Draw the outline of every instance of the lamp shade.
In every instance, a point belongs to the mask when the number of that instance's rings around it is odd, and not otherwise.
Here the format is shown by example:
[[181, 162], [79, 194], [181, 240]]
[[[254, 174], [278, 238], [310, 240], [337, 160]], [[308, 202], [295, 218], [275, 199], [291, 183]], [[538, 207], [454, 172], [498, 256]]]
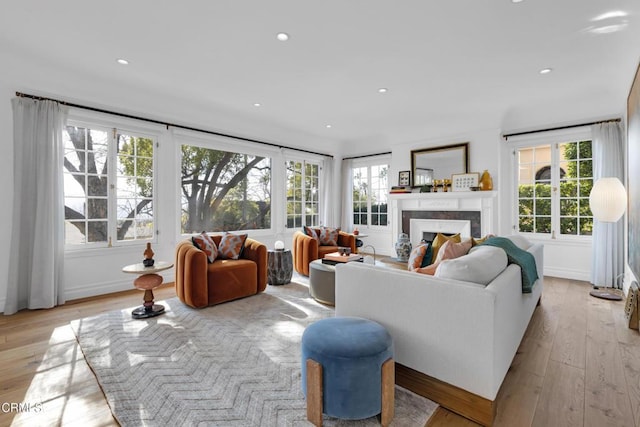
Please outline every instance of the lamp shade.
[[625, 188], [619, 179], [614, 177], [605, 177], [596, 181], [590, 193], [589, 200], [590, 207], [594, 217], [601, 222], [617, 222], [624, 214], [627, 202], [627, 196]]

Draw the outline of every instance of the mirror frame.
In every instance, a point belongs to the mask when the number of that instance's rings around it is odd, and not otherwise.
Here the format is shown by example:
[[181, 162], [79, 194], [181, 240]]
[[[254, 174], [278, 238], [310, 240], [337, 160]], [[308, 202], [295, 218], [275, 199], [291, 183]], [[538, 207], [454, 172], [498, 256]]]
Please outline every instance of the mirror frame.
[[[412, 176], [415, 181], [416, 173], [416, 159], [418, 155], [444, 151], [460, 151], [464, 168], [465, 169], [454, 173], [469, 173], [469, 142], [463, 142], [465, 143], [460, 143], [414, 150], [411, 151], [411, 166]], [[446, 178], [444, 177], [433, 177], [437, 179]]]

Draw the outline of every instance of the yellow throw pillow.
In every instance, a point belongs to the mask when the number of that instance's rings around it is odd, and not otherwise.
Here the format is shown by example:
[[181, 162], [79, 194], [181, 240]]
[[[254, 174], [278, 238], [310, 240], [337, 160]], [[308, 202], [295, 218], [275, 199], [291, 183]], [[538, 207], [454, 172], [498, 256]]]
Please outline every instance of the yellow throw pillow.
[[471, 238], [472, 243], [472, 247], [473, 247], [485, 242], [487, 239], [495, 236], [492, 234], [488, 234], [483, 237], [479, 239]]
[[432, 264], [436, 261], [439, 249], [445, 242], [451, 240], [457, 243], [461, 243], [461, 238], [459, 233], [452, 236], [446, 236], [440, 233], [438, 233], [434, 239], [432, 243], [432, 248], [433, 252], [432, 257]]

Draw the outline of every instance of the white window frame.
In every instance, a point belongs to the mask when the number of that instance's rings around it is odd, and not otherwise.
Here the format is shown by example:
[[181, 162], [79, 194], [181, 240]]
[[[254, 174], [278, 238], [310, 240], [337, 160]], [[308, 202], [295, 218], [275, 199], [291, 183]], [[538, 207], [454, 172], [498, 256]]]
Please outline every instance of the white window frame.
[[[283, 166], [284, 194], [283, 210], [284, 214], [284, 223], [285, 229], [292, 230], [300, 228], [294, 224], [291, 228], [288, 224], [287, 201], [287, 187], [288, 183], [287, 176], [287, 163], [291, 161], [302, 163], [302, 174], [301, 181], [303, 186], [302, 191], [303, 197], [301, 201], [302, 203], [301, 226], [320, 227], [322, 223], [323, 185], [323, 161], [320, 159], [311, 158], [306, 158], [289, 154], [290, 155], [285, 155]], [[317, 204], [318, 205], [317, 218], [318, 219], [317, 224], [306, 224], [306, 216], [304, 213], [307, 202], [303, 194], [306, 194], [306, 190], [304, 186], [306, 175], [305, 164], [311, 164], [317, 166], [318, 170]]]
[[[84, 111], [80, 112], [74, 110], [69, 113], [65, 126], [73, 126], [104, 131], [108, 134], [108, 168], [107, 172], [108, 182], [108, 210], [107, 221], [108, 237], [106, 242], [91, 242], [76, 244], [65, 244], [65, 253], [82, 253], [82, 251], [96, 249], [142, 247], [148, 243], [157, 244], [159, 230], [158, 226], [157, 171], [159, 142], [161, 133], [155, 128], [136, 125], [128, 120], [118, 120], [113, 117]], [[153, 209], [153, 229], [152, 238], [117, 241], [117, 173], [115, 165], [117, 164], [117, 154], [116, 149], [117, 139], [114, 135], [114, 129], [118, 133], [147, 138], [153, 140], [153, 167], [152, 171], [153, 193], [152, 199]]]
[[[385, 230], [390, 229], [392, 221], [391, 216], [389, 192], [390, 188], [391, 156], [376, 156], [371, 157], [356, 159], [352, 161], [349, 180], [350, 178], [352, 182], [351, 188], [353, 189], [353, 169], [367, 167], [367, 178], [369, 191], [367, 197], [367, 225], [355, 224], [352, 225], [360, 229], [381, 230]], [[387, 187], [385, 192], [387, 199], [387, 225], [372, 225], [372, 202], [371, 198], [372, 192], [371, 180], [372, 180], [371, 170], [372, 166], [379, 166], [382, 165], [386, 165], [388, 173], [387, 178]], [[350, 208], [350, 214], [353, 218], [354, 214], [353, 209], [353, 202], [352, 197], [349, 198], [352, 200]]]
[[[561, 143], [589, 140], [593, 141], [593, 137], [589, 127], [576, 128], [510, 137], [508, 142], [510, 151], [512, 155], [512, 204], [511, 227], [514, 232], [541, 241], [560, 241], [590, 244], [593, 236], [585, 235], [560, 234], [560, 199], [559, 192], [553, 193], [553, 188], [559, 189], [559, 166], [560, 160], [557, 145]], [[542, 146], [544, 145], [551, 146], [552, 157], [551, 166], [552, 173], [551, 178], [552, 195], [551, 200], [552, 205], [551, 222], [552, 233], [519, 232], [519, 196], [518, 192], [519, 178], [519, 164], [517, 154], [518, 149], [532, 147]]]

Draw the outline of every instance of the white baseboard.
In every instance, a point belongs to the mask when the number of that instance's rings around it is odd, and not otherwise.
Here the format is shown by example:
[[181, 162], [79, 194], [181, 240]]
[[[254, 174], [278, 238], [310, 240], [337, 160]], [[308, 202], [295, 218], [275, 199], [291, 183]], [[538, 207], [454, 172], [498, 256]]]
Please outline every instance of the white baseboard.
[[547, 276], [576, 280], [585, 281], [590, 282], [590, 272], [586, 271], [574, 269], [563, 268], [553, 267], [549, 267], [545, 265], [544, 271], [544, 275]]
[[[102, 295], [134, 289], [133, 284], [133, 279], [136, 278], [132, 275], [130, 280], [123, 280], [95, 283], [70, 289], [65, 289], [65, 299], [69, 301], [77, 299]], [[170, 274], [163, 275], [163, 283], [173, 282], [175, 279], [175, 274]]]
[[[132, 280], [121, 280], [117, 281], [100, 282], [65, 290], [65, 301], [71, 301], [77, 299], [102, 295], [129, 290], [133, 289]], [[175, 274], [174, 273], [163, 275], [163, 282], [166, 283], [175, 281]], [[4, 313], [6, 298], [2, 298], [0, 301], [0, 313]]]

